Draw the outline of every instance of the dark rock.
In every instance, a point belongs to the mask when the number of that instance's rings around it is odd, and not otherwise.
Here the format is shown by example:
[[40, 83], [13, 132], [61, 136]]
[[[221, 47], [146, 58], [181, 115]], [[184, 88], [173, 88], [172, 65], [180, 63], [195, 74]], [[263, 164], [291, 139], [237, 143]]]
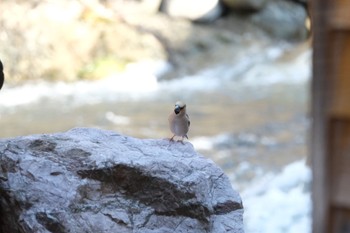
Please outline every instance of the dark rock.
[[253, 15], [252, 20], [254, 22], [261, 27], [271, 35], [278, 38], [282, 39], [291, 40], [305, 40], [308, 35], [308, 31], [305, 25], [305, 23], [307, 16], [307, 12], [305, 8], [300, 4], [291, 1], [279, 0], [275, 0], [273, 1], [269, 1], [267, 5], [260, 11], [256, 14]]
[[232, 189], [228, 179], [221, 170], [211, 161], [197, 154], [190, 143], [171, 143], [167, 140], [139, 139], [124, 136], [114, 132], [95, 129], [78, 128], [67, 132], [48, 135], [34, 135], [2, 140], [0, 142], [0, 232], [58, 232], [143, 232], [243, 232], [243, 208], [239, 194]]
[[269, 0], [223, 0], [221, 1], [225, 4], [224, 5], [234, 10], [248, 10], [257, 11], [261, 9], [266, 5]]

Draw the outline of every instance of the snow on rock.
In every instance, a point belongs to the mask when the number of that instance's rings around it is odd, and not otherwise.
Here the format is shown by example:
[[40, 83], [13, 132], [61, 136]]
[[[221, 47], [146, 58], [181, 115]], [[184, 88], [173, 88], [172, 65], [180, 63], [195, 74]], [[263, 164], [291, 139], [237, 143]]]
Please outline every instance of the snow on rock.
[[0, 232], [140, 232], [144, 233], [179, 232], [243, 232], [243, 207], [239, 194], [233, 190], [227, 177], [220, 168], [211, 161], [196, 153], [190, 143], [184, 144], [154, 139], [138, 139], [126, 136], [110, 131], [87, 128], [78, 128], [62, 133], [27, 136], [0, 140]]

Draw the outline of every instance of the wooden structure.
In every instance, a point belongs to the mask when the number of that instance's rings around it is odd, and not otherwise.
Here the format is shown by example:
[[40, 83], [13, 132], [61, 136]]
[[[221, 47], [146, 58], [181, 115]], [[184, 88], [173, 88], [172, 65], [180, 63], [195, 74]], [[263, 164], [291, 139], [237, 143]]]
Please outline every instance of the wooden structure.
[[313, 121], [311, 137], [311, 154], [313, 173], [313, 233], [343, 233], [350, 232], [350, 0], [312, 0], [311, 5], [311, 11], [313, 27], [313, 47], [314, 51], [313, 60], [312, 101], [312, 117]]

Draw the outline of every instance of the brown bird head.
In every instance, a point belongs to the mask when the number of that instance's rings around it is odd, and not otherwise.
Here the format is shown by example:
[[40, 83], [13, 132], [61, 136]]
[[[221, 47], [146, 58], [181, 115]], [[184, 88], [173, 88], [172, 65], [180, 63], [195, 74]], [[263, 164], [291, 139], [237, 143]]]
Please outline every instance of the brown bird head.
[[182, 103], [184, 102], [178, 101], [177, 101], [175, 105], [175, 109], [174, 110], [175, 114], [179, 114], [180, 112], [184, 112], [184, 111], [186, 108], [186, 104]]

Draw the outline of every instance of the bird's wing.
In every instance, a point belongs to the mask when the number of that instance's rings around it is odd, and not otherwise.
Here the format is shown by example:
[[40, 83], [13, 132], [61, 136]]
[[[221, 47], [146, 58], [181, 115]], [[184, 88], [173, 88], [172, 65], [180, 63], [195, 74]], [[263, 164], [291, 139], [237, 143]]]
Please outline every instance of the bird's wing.
[[190, 120], [188, 114], [186, 114], [186, 117], [188, 121], [188, 128], [190, 125]]

